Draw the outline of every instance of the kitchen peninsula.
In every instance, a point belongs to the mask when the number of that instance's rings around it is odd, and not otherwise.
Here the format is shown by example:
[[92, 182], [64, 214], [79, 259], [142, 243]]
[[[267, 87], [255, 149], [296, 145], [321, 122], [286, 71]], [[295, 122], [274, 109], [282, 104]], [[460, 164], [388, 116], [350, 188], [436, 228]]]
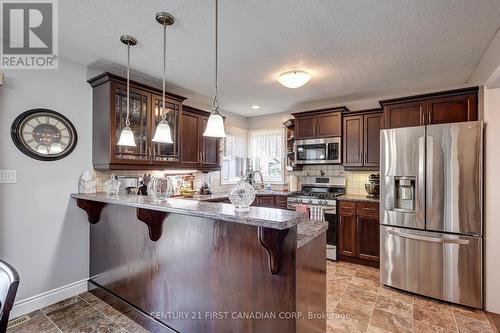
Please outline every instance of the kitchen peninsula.
[[[149, 197], [128, 195], [110, 198], [104, 193], [91, 194], [72, 194], [78, 206], [87, 212], [90, 227], [90, 283], [107, 290], [177, 331], [184, 332], [307, 332], [326, 331], [326, 265], [325, 248], [327, 223], [307, 220], [302, 213], [263, 207], [251, 207], [249, 212], [239, 213], [229, 204], [170, 198], [167, 202], [155, 203]], [[180, 313], [189, 314], [184, 319]]]

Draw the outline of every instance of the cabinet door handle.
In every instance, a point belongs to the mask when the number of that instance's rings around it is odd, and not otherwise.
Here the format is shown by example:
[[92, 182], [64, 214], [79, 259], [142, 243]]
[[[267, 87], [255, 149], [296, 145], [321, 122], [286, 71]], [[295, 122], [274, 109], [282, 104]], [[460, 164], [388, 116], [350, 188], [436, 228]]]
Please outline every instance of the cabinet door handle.
[[365, 151], [364, 158], [364, 162], [366, 165], [367, 161], [367, 154]]
[[430, 111], [428, 111], [428, 124], [431, 124], [432, 122], [432, 115]]

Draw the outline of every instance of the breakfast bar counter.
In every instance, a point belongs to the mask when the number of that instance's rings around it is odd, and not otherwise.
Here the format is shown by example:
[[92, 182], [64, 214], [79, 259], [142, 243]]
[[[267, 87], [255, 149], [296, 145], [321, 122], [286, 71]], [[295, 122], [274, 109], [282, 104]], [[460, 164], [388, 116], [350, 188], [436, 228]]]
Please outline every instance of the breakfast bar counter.
[[[105, 193], [72, 195], [90, 223], [90, 281], [93, 286], [107, 290], [178, 332], [324, 332], [326, 328], [326, 222], [312, 221], [300, 213], [273, 208], [255, 207], [244, 213], [234, 212], [234, 205], [172, 198], [158, 204], [147, 197], [126, 194], [111, 199]], [[175, 315], [182, 313], [194, 314], [196, 318]]]

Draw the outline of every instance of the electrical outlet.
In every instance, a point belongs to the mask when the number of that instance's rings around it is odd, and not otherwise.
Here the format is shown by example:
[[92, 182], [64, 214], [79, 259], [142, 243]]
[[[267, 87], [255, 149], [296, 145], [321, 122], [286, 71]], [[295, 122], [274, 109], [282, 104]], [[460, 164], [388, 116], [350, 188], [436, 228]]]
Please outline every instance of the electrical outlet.
[[0, 170], [0, 184], [13, 184], [17, 183], [17, 177], [16, 170]]

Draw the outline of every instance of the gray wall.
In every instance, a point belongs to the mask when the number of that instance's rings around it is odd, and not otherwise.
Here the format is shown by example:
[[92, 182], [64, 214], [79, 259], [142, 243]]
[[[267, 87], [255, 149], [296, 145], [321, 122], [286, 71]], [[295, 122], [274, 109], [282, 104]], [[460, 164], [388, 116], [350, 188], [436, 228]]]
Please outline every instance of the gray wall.
[[[88, 277], [88, 269], [89, 227], [81, 211], [70, 198], [70, 193], [77, 191], [77, 181], [82, 171], [91, 169], [91, 88], [86, 82], [86, 67], [60, 59], [58, 70], [5, 70], [5, 85], [0, 88], [0, 169], [17, 169], [17, 184], [0, 184], [0, 258], [9, 262], [19, 271], [21, 279], [17, 301], [72, 283]], [[75, 150], [67, 157], [59, 161], [45, 162], [34, 160], [21, 153], [14, 145], [10, 136], [10, 127], [14, 119], [21, 113], [31, 108], [45, 108], [52, 109], [68, 117], [76, 128], [78, 135], [78, 143]]]

